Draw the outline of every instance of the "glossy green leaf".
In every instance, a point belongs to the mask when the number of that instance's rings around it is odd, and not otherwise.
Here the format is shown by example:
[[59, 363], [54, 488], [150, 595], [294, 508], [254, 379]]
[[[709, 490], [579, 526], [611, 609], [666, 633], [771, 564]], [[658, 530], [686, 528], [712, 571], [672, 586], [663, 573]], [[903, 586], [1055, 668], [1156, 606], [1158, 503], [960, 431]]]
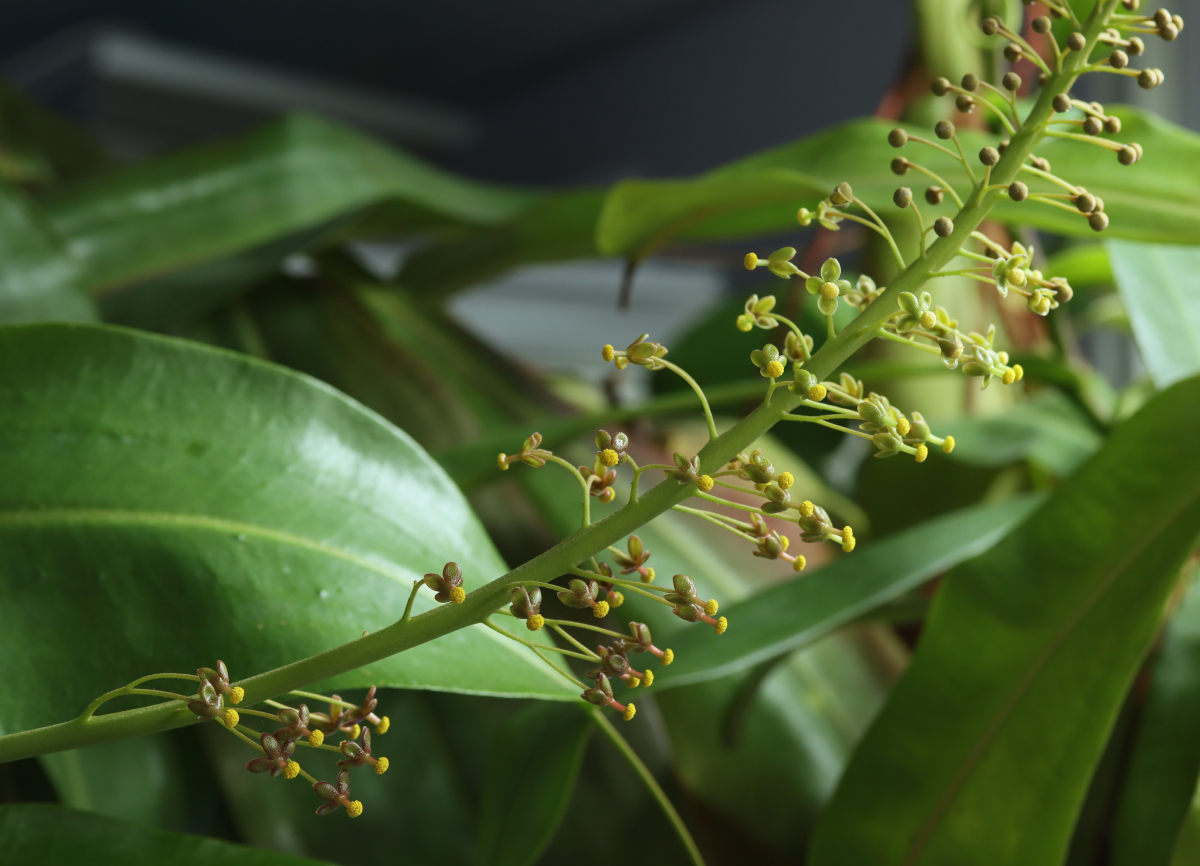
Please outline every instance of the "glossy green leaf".
[[[95, 695], [162, 669], [186, 672], [224, 658], [236, 676], [260, 672], [328, 649], [399, 619], [414, 579], [452, 559], [462, 565], [468, 590], [503, 574], [505, 566], [452, 482], [409, 437], [329, 387], [273, 365], [195, 344], [106, 327], [51, 325], [0, 329], [0, 410], [4, 415], [0, 464], [8, 480], [0, 497], [0, 595], [0, 648], [24, 660], [10, 675], [14, 696], [0, 707], [0, 730], [6, 732], [71, 718]], [[573, 693], [532, 656], [477, 625], [339, 678], [341, 686], [377, 684], [507, 695], [569, 697]], [[421, 592], [415, 612], [435, 606], [430, 592]]]
[[1030, 511], [1036, 501], [1023, 499], [970, 508], [923, 524], [874, 544], [867, 544], [813, 574], [801, 576], [722, 609], [731, 626], [718, 642], [698, 630], [684, 635], [676, 642], [677, 661], [660, 676], [664, 689], [735, 673], [808, 644], [965, 560], [990, 548]]
[[1178, 568], [1200, 529], [1200, 453], [1180, 431], [1200, 423], [1200, 379], [1190, 379], [1157, 396], [1132, 418], [1118, 426], [1102, 450], [1062, 484], [1048, 500], [992, 550], [956, 570], [943, 585], [931, 611], [913, 662], [855, 755], [819, 825], [810, 856], [814, 866], [837, 864], [972, 864], [1036, 866], [1061, 863], [1090, 778], [1131, 681], [1153, 637]]
[[320, 866], [321, 862], [265, 851], [210, 838], [153, 830], [124, 821], [51, 805], [37, 804], [0, 805], [0, 848], [5, 866], [46, 866], [50, 864], [88, 864], [92, 866], [142, 866], [146, 864], [171, 864], [175, 866], [211, 866], [216, 863], [232, 866]]
[[[1127, 311], [1142, 358], [1155, 384], [1161, 388], [1200, 372], [1200, 250], [1190, 247], [1110, 241], [1107, 247], [1117, 285]], [[1189, 175], [1185, 172], [1180, 172], [1181, 181]]]
[[50, 198], [45, 205], [48, 219], [84, 264], [87, 288], [102, 295], [145, 279], [248, 250], [388, 201], [408, 208], [402, 227], [411, 232], [453, 225], [492, 225], [511, 219], [534, 200], [534, 194], [470, 182], [336, 124], [305, 115], [291, 115], [231, 142], [202, 146], [111, 172]]
[[0, 273], [0, 323], [56, 320], [60, 321], [89, 320], [96, 317], [91, 304], [79, 288], [77, 264], [68, 256], [60, 241], [40, 217], [36, 208], [18, 191], [0, 180]]
[[[861, 119], [738, 161], [692, 180], [624, 181], [611, 190], [597, 226], [597, 246], [603, 253], [639, 257], [670, 239], [713, 240], [797, 230], [796, 212], [799, 205], [812, 208], [840, 182], [850, 182], [856, 195], [886, 217], [896, 212], [890, 198], [898, 184], [925, 186], [924, 176], [895, 177], [888, 166], [900, 154], [930, 168], [965, 193], [967, 184], [960, 164], [946, 155], [912, 142], [900, 152], [887, 145], [887, 131], [895, 125], [878, 119]], [[1103, 197], [1110, 220], [1109, 236], [1200, 244], [1200, 180], [1176, 169], [1200, 157], [1200, 136], [1131, 108], [1112, 109], [1123, 120], [1123, 137], [1142, 143], [1147, 158], [1132, 167], [1121, 166], [1110, 151], [1076, 142], [1049, 140], [1037, 151], [1051, 161], [1057, 173]], [[998, 218], [1066, 234], [1091, 235], [1086, 221], [1057, 208], [1002, 200], [992, 213]], [[995, 140], [981, 134], [960, 129], [964, 148], [970, 153]], [[923, 208], [923, 212], [952, 214], [950, 198], [939, 208]], [[913, 133], [928, 136], [927, 130], [910, 127]]]
[[557, 831], [569, 803], [593, 726], [588, 714], [578, 707], [544, 703], [530, 706], [510, 720], [496, 737], [485, 781], [480, 822], [479, 861], [484, 866], [534, 866]]
[[1200, 773], [1200, 740], [1195, 734], [1200, 728], [1200, 597], [1194, 574], [1186, 597], [1167, 628], [1152, 669], [1150, 686], [1139, 717], [1137, 730], [1127, 762], [1123, 787], [1112, 831], [1111, 866], [1167, 866], [1191, 806]]

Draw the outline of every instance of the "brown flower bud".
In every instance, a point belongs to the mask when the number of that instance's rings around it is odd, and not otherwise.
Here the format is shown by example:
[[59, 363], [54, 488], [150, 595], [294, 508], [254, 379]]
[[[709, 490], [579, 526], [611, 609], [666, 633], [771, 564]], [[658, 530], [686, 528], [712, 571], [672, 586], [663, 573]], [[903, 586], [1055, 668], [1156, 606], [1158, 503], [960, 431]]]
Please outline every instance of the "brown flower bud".
[[1018, 202], [1025, 200], [1028, 195], [1028, 188], [1024, 183], [1017, 181], [1010, 184], [1008, 190], [1009, 196], [1011, 200]]
[[893, 197], [894, 204], [901, 209], [906, 208], [911, 204], [913, 196], [910, 188], [902, 187], [896, 190]]
[[1086, 38], [1082, 32], [1076, 31], [1068, 36], [1067, 47], [1073, 51], [1082, 51], [1086, 48], [1087, 42]]
[[950, 121], [942, 120], [935, 125], [934, 130], [938, 138], [945, 140], [953, 137], [955, 131], [955, 127]]
[[939, 186], [933, 185], [926, 189], [924, 196], [927, 202], [932, 205], [937, 205], [942, 203], [944, 195], [943, 189]]
[[1022, 82], [1021, 77], [1016, 73], [1010, 71], [1003, 76], [1002, 81], [1002, 85], [1007, 91], [1015, 92], [1020, 89]]
[[899, 176], [906, 174], [911, 164], [904, 158], [898, 157], [891, 160], [891, 169], [893, 173]]
[[891, 146], [898, 148], [904, 147], [907, 143], [908, 137], [907, 133], [901, 128], [894, 128], [889, 132], [888, 141]]
[[999, 160], [999, 153], [995, 148], [988, 146], [981, 149], [979, 153], [980, 162], [986, 166], [994, 166]]
[[1109, 221], [1107, 216], [1101, 212], [1094, 212], [1089, 217], [1088, 221], [1091, 228], [1095, 231], [1099, 232], [1107, 228]]
[[954, 227], [952, 220], [947, 217], [939, 217], [934, 224], [934, 232], [940, 237], [947, 237], [952, 234]]

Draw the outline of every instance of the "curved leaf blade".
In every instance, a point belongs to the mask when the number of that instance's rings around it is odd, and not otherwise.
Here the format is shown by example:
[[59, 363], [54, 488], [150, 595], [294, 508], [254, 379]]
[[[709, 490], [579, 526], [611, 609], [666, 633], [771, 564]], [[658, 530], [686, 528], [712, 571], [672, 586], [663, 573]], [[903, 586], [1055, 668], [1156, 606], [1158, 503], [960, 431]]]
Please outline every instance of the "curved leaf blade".
[[912, 664], [852, 761], [818, 829], [810, 857], [815, 866], [835, 864], [1044, 864], [1061, 864], [1089, 780], [1128, 687], [1156, 629], [1180, 563], [1200, 529], [1200, 456], [1190, 439], [1177, 433], [1200, 422], [1200, 377], [1161, 393], [1115, 431], [1105, 446], [1005, 540], [949, 577], [936, 599]]

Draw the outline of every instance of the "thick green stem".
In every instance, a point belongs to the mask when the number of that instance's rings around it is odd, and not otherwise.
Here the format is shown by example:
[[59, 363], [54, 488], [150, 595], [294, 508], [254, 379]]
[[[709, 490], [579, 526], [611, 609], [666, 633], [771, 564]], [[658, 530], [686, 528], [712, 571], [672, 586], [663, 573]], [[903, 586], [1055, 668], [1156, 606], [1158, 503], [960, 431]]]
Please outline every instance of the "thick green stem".
[[[249, 704], [259, 703], [312, 683], [324, 681], [482, 621], [507, 602], [509, 589], [518, 584], [552, 580], [696, 493], [696, 486], [667, 479], [603, 520], [584, 527], [548, 551], [470, 593], [461, 605], [445, 605], [316, 655], [238, 682]], [[902, 291], [918, 294], [931, 273], [951, 262], [998, 201], [999, 193], [976, 190], [956, 217], [952, 234], [933, 243], [925, 255], [900, 272], [881, 296], [835, 337], [828, 340], [804, 367], [819, 379], [827, 379], [856, 351], [879, 334], [882, 325], [899, 310], [897, 298]], [[193, 723], [199, 719], [186, 708], [174, 703], [78, 719], [43, 728], [0, 736], [0, 762], [157, 732]], [[1043, 136], [1046, 122], [1054, 115], [1053, 97], [1068, 90], [1119, 0], [1105, 0], [1085, 26], [1088, 49], [1065, 56], [1062, 72], [1051, 76], [1024, 124], [992, 171], [992, 182], [1010, 184]], [[738, 453], [750, 447], [783, 416], [801, 404], [803, 399], [783, 390], [769, 405], [762, 404], [724, 433], [710, 440], [698, 454], [701, 473], [717, 471]]]

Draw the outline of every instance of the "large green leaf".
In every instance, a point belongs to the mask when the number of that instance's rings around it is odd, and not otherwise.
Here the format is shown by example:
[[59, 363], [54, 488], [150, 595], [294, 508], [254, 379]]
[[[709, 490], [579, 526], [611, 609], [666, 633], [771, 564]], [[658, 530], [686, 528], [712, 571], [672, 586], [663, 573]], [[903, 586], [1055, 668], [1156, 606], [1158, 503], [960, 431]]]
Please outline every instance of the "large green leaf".
[[949, 576], [935, 601], [912, 664], [857, 752], [818, 828], [811, 854], [813, 866], [836, 864], [972, 864], [1036, 866], [1061, 863], [1089, 780], [1132, 678], [1155, 632], [1180, 563], [1200, 529], [1200, 454], [1183, 431], [1200, 423], [1200, 378], [1184, 381], [1156, 397], [1114, 431], [1107, 444], [1001, 543]]
[[1139, 720], [1112, 832], [1111, 866], [1168, 866], [1177, 839], [1189, 813], [1200, 772], [1200, 739], [1195, 735], [1200, 726], [1200, 596], [1194, 575], [1187, 596], [1165, 632], [1160, 650], [1152, 670], [1152, 680]]
[[0, 805], [0, 846], [6, 866], [46, 866], [50, 864], [88, 864], [92, 866], [142, 866], [146, 864], [171, 864], [175, 866], [212, 866], [215, 862], [232, 866], [321, 866], [321, 861], [303, 859], [233, 844], [221, 840], [149, 829], [124, 821], [51, 805], [37, 804]]
[[[14, 697], [0, 706], [0, 730], [6, 732], [70, 718], [97, 694], [156, 670], [188, 671], [222, 657], [237, 676], [263, 671], [332, 647], [398, 620], [414, 579], [452, 559], [463, 566], [468, 589], [503, 574], [505, 566], [453, 484], [409, 437], [330, 388], [300, 375], [240, 355], [109, 327], [50, 325], [0, 329], [0, 464], [7, 480], [0, 498], [0, 588], [0, 647], [22, 661], [9, 674]], [[529, 654], [477, 625], [339, 678], [341, 685], [382, 685], [549, 697], [573, 694]], [[430, 593], [422, 592], [414, 611], [434, 606]]]
[[[597, 247], [604, 253], [640, 257], [673, 237], [696, 240], [742, 237], [797, 229], [796, 208], [801, 205], [812, 208], [840, 182], [850, 182], [857, 196], [886, 216], [895, 212], [890, 198], [898, 184], [924, 184], [924, 176], [895, 177], [888, 167], [898, 153], [929, 167], [963, 192], [968, 188], [961, 164], [942, 153], [911, 143], [901, 153], [887, 145], [887, 131], [893, 124], [877, 119], [860, 119], [744, 159], [691, 180], [626, 181], [615, 186], [607, 198], [597, 228]], [[1200, 157], [1200, 136], [1131, 108], [1113, 109], [1124, 123], [1123, 137], [1143, 144], [1147, 159], [1132, 167], [1122, 167], [1108, 150], [1060, 140], [1047, 141], [1038, 151], [1052, 162], [1057, 173], [1103, 197], [1111, 222], [1109, 232], [1112, 236], [1183, 243], [1200, 243], [1200, 180], [1176, 169]], [[994, 210], [995, 217], [1067, 234], [1090, 234], [1086, 221], [1053, 207], [1003, 201]], [[964, 129], [959, 134], [968, 153], [993, 140]], [[950, 199], [932, 213], [950, 213]], [[928, 130], [912, 128], [913, 133], [928, 136]]]
[[711, 641], [711, 634], [689, 631], [676, 640], [677, 661], [660, 676], [664, 688], [726, 676], [807, 645], [965, 560], [990, 548], [1030, 511], [1036, 500], [1023, 499], [970, 508], [926, 523], [875, 544], [864, 544], [860, 549], [809, 576], [801, 576], [722, 609], [731, 626], [720, 641]]
[[0, 323], [52, 320], [87, 320], [95, 318], [91, 303], [79, 288], [77, 263], [67, 254], [59, 240], [39, 216], [36, 209], [19, 191], [0, 181], [0, 280]]
[[496, 735], [485, 781], [480, 822], [479, 862], [485, 866], [533, 866], [557, 831], [569, 803], [593, 726], [588, 715], [576, 707], [543, 703], [532, 705], [511, 719]]
[[[1117, 285], [1127, 311], [1142, 358], [1155, 384], [1161, 388], [1200, 372], [1200, 251], [1195, 248], [1110, 240], [1107, 247]], [[1182, 183], [1188, 176], [1187, 171], [1178, 174]]]
[[422, 231], [447, 226], [493, 225], [511, 219], [537, 197], [530, 193], [470, 182], [330, 122], [304, 115], [291, 115], [234, 141], [199, 147], [111, 172], [55, 196], [46, 202], [47, 216], [84, 264], [88, 289], [102, 295], [145, 279], [253, 249], [383, 203], [393, 203], [402, 211], [389, 220], [392, 230]]

